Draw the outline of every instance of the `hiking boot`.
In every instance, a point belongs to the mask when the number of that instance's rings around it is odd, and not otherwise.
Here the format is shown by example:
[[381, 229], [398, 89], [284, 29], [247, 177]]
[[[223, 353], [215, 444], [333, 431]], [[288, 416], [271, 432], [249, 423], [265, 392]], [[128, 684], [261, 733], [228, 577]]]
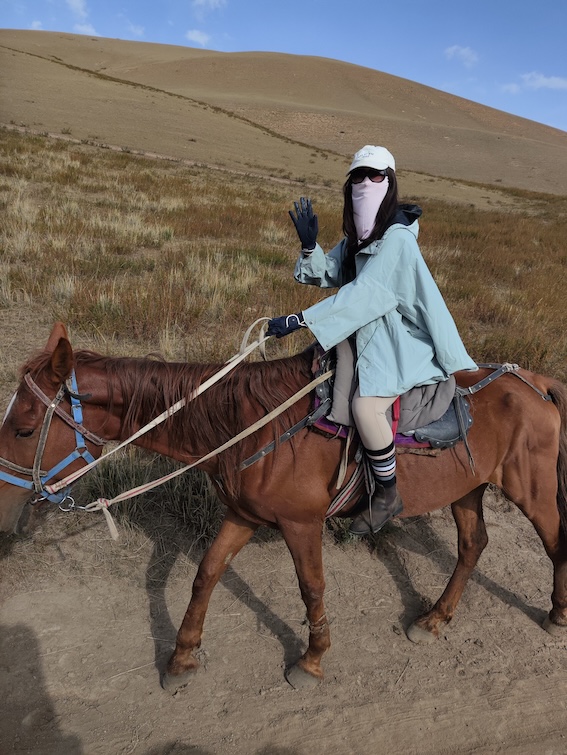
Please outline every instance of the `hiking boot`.
[[376, 533], [392, 518], [402, 512], [403, 508], [403, 503], [395, 485], [391, 487], [385, 488], [378, 484], [370, 500], [368, 509], [364, 511], [354, 518], [349, 529], [349, 532], [356, 535], [363, 535], [372, 533]]

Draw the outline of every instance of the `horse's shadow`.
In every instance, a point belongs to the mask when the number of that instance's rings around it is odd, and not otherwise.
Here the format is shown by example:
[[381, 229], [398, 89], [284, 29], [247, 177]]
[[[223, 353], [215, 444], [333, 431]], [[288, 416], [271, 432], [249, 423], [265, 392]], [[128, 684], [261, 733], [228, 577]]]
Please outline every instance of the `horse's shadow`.
[[[391, 575], [399, 591], [403, 606], [399, 620], [405, 630], [420, 615], [431, 608], [430, 601], [416, 589], [403, 556], [404, 550], [427, 556], [434, 568], [450, 575], [456, 564], [456, 554], [449, 543], [436, 532], [427, 517], [416, 517], [394, 526], [387, 527], [386, 531], [368, 541], [369, 546]], [[153, 543], [153, 549], [146, 571], [145, 587], [148, 596], [151, 633], [154, 639], [156, 668], [162, 673], [174, 647], [177, 628], [172, 622], [166, 599], [166, 586], [172, 570], [179, 556], [184, 555], [197, 566], [205, 552], [205, 547], [195, 547], [189, 533], [163, 537], [152, 523], [142, 520], [136, 522], [136, 515], [128, 517], [144, 530]], [[286, 667], [292, 665], [304, 651], [305, 641], [261, 599], [254, 592], [233, 566], [229, 566], [219, 582], [239, 601], [256, 614], [258, 623], [263, 625], [281, 643]], [[470, 578], [504, 604], [515, 607], [538, 625], [546, 616], [544, 611], [529, 604], [517, 594], [491, 579], [476, 568]], [[188, 583], [187, 603], [190, 597], [191, 587]], [[259, 542], [256, 536], [250, 543]]]
[[[201, 549], [195, 549], [182, 538], [177, 538], [175, 542], [156, 537], [155, 528], [147, 534], [153, 537], [154, 545], [150, 559], [146, 569], [146, 591], [148, 596], [151, 631], [155, 647], [155, 661], [158, 671], [163, 672], [166, 663], [174, 648], [177, 628], [172, 622], [167, 604], [165, 593], [168, 579], [176, 561], [180, 555], [187, 556], [197, 567], [205, 551]], [[248, 583], [241, 578], [231, 564], [220, 579], [220, 583], [240, 602], [253, 612], [260, 623], [278, 639], [283, 649], [285, 666], [290, 666], [303, 653], [304, 643], [292, 628], [269, 608], [253, 591]], [[190, 597], [192, 584], [188, 584], [187, 603]]]
[[0, 533], [0, 560], [7, 558], [12, 554], [14, 547], [14, 537], [15, 536], [3, 533]]
[[[451, 574], [456, 565], [457, 555], [448, 544], [435, 530], [427, 517], [422, 516], [404, 520], [403, 525], [391, 528], [380, 539], [371, 541], [370, 546], [375, 554], [391, 575], [399, 591], [403, 606], [403, 611], [399, 619], [405, 630], [419, 615], [431, 609], [431, 602], [415, 588], [403, 556], [403, 550], [427, 556], [435, 567], [444, 573]], [[529, 604], [517, 594], [503, 586], [484, 574], [477, 565], [470, 579], [507, 606], [516, 608], [537, 624], [541, 625], [546, 615], [545, 611]], [[463, 599], [466, 600], [466, 587]]]

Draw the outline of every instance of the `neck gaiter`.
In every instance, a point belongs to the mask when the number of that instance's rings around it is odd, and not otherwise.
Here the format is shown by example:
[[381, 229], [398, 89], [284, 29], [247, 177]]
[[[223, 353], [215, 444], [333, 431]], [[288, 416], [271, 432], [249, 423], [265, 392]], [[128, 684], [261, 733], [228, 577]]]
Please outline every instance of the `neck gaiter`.
[[377, 213], [387, 193], [389, 184], [387, 176], [381, 183], [374, 183], [367, 176], [361, 184], [352, 184], [352, 199], [355, 225], [359, 242], [365, 239], [370, 235], [374, 227]]

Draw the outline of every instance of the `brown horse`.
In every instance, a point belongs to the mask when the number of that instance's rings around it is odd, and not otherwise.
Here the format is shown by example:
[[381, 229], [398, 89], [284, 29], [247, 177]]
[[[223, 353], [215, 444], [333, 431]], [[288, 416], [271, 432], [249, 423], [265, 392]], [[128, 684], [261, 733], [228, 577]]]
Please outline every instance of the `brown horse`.
[[[489, 482], [497, 486], [532, 522], [554, 567], [553, 607], [545, 622], [547, 630], [561, 632], [567, 625], [567, 389], [558, 381], [521, 370], [521, 375], [552, 400], [548, 401], [515, 376], [506, 374], [470, 398], [475, 421], [468, 436], [474, 462], [474, 472], [463, 444], [432, 457], [402, 453], [399, 460], [399, 483], [405, 505], [403, 516], [416, 516], [450, 504], [458, 529], [458, 562], [448, 585], [433, 608], [413, 623], [407, 634], [414, 641], [426, 641], [437, 636], [442, 625], [451, 620], [466, 583], [488, 541], [482, 513], [482, 495]], [[279, 528], [292, 555], [309, 623], [308, 650], [286, 674], [293, 687], [315, 685], [322, 677], [321, 660], [331, 641], [323, 601], [322, 529], [326, 511], [333, 496], [344, 442], [306, 429], [251, 466], [239, 472], [240, 463], [308, 413], [311, 399], [307, 395], [279, 418], [201, 467], [212, 479], [227, 510], [221, 529], [199, 566], [190, 601], [163, 682], [171, 692], [187, 683], [198, 663], [192, 652], [199, 647], [210, 594], [224, 570], [261, 524]], [[61, 389], [74, 370], [82, 402], [82, 427], [109, 441], [124, 438], [192, 390], [215, 371], [217, 367], [143, 359], [107, 357], [84, 351], [73, 353], [63, 324], [55, 325], [44, 352], [23, 366], [24, 376], [0, 429], [0, 464], [11, 463], [12, 481], [0, 482], [0, 530], [14, 530], [31, 490], [15, 486], [13, 478], [28, 479], [26, 469], [53, 469], [76, 445], [76, 429], [55, 412], [47, 433], [43, 430], [46, 405], [57, 395], [66, 416], [71, 412], [69, 390]], [[290, 358], [242, 365], [164, 423], [137, 441], [139, 445], [184, 462], [194, 461], [232, 437], [309, 383], [312, 354], [308, 351]], [[488, 372], [458, 374], [459, 385], [471, 386]], [[59, 478], [85, 463], [79, 458], [54, 476]], [[87, 435], [86, 445], [95, 458], [102, 450]], [[42, 402], [34, 385], [48, 397]], [[349, 475], [356, 464], [350, 461]], [[39, 443], [41, 459], [36, 458]]]

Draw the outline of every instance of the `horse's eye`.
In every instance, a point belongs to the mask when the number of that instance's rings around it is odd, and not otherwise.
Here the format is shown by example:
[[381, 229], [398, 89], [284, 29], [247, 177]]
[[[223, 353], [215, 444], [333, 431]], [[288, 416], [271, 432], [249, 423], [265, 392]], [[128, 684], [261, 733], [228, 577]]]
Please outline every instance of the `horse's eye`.
[[33, 429], [19, 429], [21, 430], [17, 430], [16, 435], [17, 438], [27, 438], [32, 436], [34, 431]]

